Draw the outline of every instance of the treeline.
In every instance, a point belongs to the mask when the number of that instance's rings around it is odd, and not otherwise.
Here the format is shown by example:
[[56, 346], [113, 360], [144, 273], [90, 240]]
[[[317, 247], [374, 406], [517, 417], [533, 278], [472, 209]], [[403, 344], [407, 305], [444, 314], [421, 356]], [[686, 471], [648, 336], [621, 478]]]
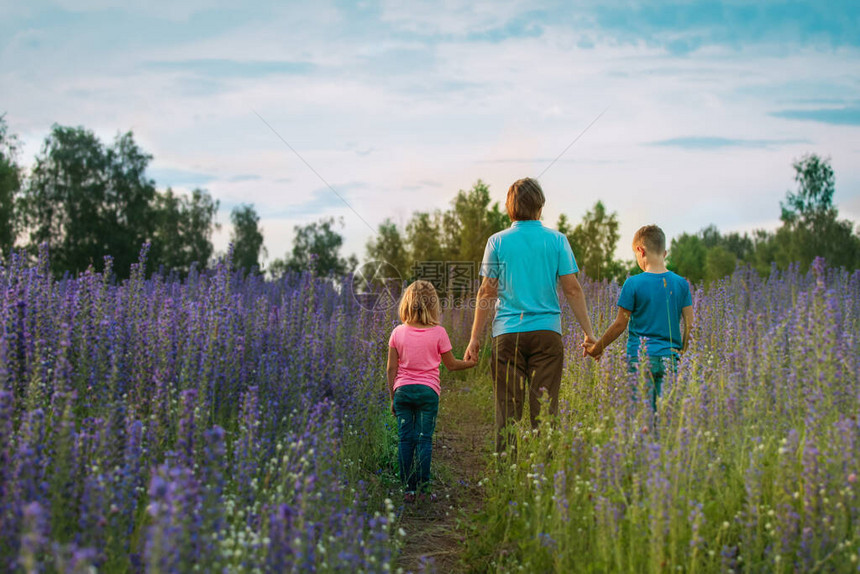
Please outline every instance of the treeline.
[[[151, 244], [148, 269], [185, 274], [195, 265], [204, 269], [213, 258], [212, 233], [221, 227], [216, 219], [219, 204], [205, 189], [194, 189], [189, 195], [159, 190], [145, 172], [152, 158], [137, 145], [131, 132], [119, 135], [108, 146], [85, 128], [54, 125], [28, 174], [18, 165], [17, 138], [8, 133], [4, 118], [0, 115], [0, 250], [5, 257], [16, 247], [35, 254], [43, 241], [49, 244], [54, 272], [79, 273], [91, 265], [101, 270], [104, 255], [111, 254], [117, 274], [127, 275], [144, 241]], [[805, 271], [816, 256], [823, 256], [830, 264], [851, 269], [860, 268], [860, 239], [852, 221], [841, 219], [834, 204], [835, 176], [829, 161], [813, 154], [793, 162], [796, 191], [789, 191], [781, 205], [781, 226], [775, 231], [758, 230], [749, 234], [721, 233], [713, 224], [694, 234], [684, 233], [670, 241], [669, 267], [696, 283], [725, 277], [739, 265], [750, 265], [763, 274], [795, 264]], [[491, 199], [489, 187], [479, 179], [470, 189], [458, 191], [447, 210], [415, 211], [402, 228], [387, 218], [366, 245], [365, 261], [383, 261], [396, 268], [403, 279], [412, 279], [433, 271], [442, 283], [469, 267], [474, 281], [489, 236], [511, 225], [505, 209]], [[599, 201], [574, 225], [566, 214], [561, 214], [555, 227], [568, 237], [582, 272], [594, 279], [620, 280], [639, 271], [634, 261], [614, 258], [620, 237], [618, 216]], [[267, 270], [274, 278], [288, 271], [310, 270], [317, 275], [342, 275], [356, 271], [358, 258], [341, 256], [343, 220], [327, 218], [296, 228], [291, 251], [270, 263]], [[264, 239], [254, 205], [242, 204], [231, 212], [233, 261], [237, 268], [259, 271]]]
[[[144, 243], [151, 243], [148, 259], [150, 269], [185, 274], [194, 265], [204, 269], [213, 257], [212, 233], [221, 227], [215, 218], [220, 204], [205, 189], [194, 189], [189, 195], [176, 193], [170, 188], [160, 191], [145, 171], [153, 158], [138, 146], [131, 132], [119, 135], [109, 144], [104, 143], [92, 132], [82, 127], [53, 126], [28, 174], [18, 163], [18, 138], [8, 132], [5, 119], [0, 115], [0, 250], [5, 258], [16, 247], [35, 255], [41, 243], [49, 244], [53, 271], [59, 274], [82, 272], [91, 266], [98, 271], [103, 268], [105, 256], [110, 254], [116, 274], [127, 276]], [[258, 216], [251, 205], [240, 205], [232, 210], [234, 258], [237, 267], [251, 268], [258, 266], [263, 242]]]
[[[488, 186], [479, 179], [470, 190], [460, 190], [452, 201], [449, 209], [430, 212], [416, 211], [402, 229], [389, 219], [380, 225], [376, 237], [370, 239], [366, 247], [366, 259], [390, 263], [400, 271], [403, 278], [415, 278], [433, 269], [432, 263], [448, 264], [442, 268], [443, 273], [462, 272], [464, 266], [474, 269], [476, 278], [487, 239], [493, 234], [510, 226], [511, 222], [506, 211], [498, 202], [492, 202]], [[599, 200], [584, 216], [579, 224], [572, 225], [566, 215], [560, 215], [556, 228], [568, 237], [581, 269], [591, 276], [613, 278], [625, 276], [631, 264], [612, 259], [619, 237], [619, 225], [617, 213], [609, 213]]]
[[669, 252], [669, 267], [694, 282], [712, 281], [730, 274], [740, 263], [754, 268], [762, 275], [768, 274], [773, 267], [784, 270], [794, 263], [805, 272], [817, 256], [824, 257], [829, 264], [851, 270], [860, 268], [860, 238], [852, 221], [840, 218], [833, 201], [835, 190], [835, 175], [829, 161], [814, 154], [809, 154], [792, 163], [797, 190], [787, 192], [785, 200], [781, 202], [780, 227], [775, 231], [757, 230], [749, 234], [730, 233], [722, 234], [713, 224], [694, 234], [684, 233], [672, 240]]
[[[774, 266], [783, 270], [795, 263], [805, 272], [816, 256], [823, 256], [831, 265], [853, 269], [860, 268], [860, 239], [852, 221], [841, 219], [833, 202], [835, 190], [835, 175], [829, 161], [811, 153], [792, 163], [797, 190], [789, 191], [781, 205], [781, 226], [775, 231], [758, 230], [751, 233], [721, 233], [713, 224], [694, 234], [684, 233], [671, 241], [668, 260], [669, 268], [697, 283], [719, 279], [733, 272], [738, 265], [749, 265], [765, 276]], [[380, 225], [378, 235], [367, 244], [367, 259], [389, 261], [399, 269], [413, 271], [425, 261], [463, 261], [480, 262], [486, 239], [511, 223], [496, 203], [491, 205], [489, 189], [479, 180], [471, 190], [459, 192], [448, 211], [416, 212], [401, 231], [391, 220]], [[634, 260], [617, 260], [614, 255], [620, 238], [617, 212], [609, 212], [601, 201], [597, 201], [574, 226], [566, 214], [561, 214], [555, 227], [568, 237], [581, 270], [594, 279], [623, 280], [627, 275], [641, 272]]]

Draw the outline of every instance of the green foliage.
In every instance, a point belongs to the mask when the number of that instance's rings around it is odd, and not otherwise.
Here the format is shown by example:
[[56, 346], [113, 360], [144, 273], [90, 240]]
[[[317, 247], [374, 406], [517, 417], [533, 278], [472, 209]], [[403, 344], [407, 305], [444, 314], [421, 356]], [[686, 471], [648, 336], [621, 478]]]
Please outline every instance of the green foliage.
[[[357, 265], [356, 257], [341, 258], [339, 254], [344, 239], [334, 228], [336, 221], [333, 217], [323, 219], [305, 226], [295, 226], [295, 236], [291, 254], [283, 259], [274, 260], [269, 269], [272, 276], [277, 277], [289, 271], [300, 272], [308, 269], [317, 276], [342, 275], [352, 272]], [[343, 227], [343, 218], [338, 223]]]
[[457, 261], [472, 261], [479, 264], [482, 259], [486, 241], [493, 234], [507, 227], [510, 223], [508, 215], [502, 212], [498, 203], [491, 204], [491, 200], [488, 186], [479, 179], [469, 191], [460, 190], [452, 203], [453, 208], [451, 212], [453, 216], [452, 227], [458, 231], [459, 243], [456, 253]]
[[736, 256], [722, 245], [717, 245], [712, 248], [708, 249], [705, 262], [705, 277], [707, 281], [712, 281], [724, 278], [729, 275], [735, 270], [737, 262]]
[[704, 268], [707, 255], [707, 251], [700, 236], [695, 234], [684, 233], [672, 240], [669, 251], [667, 264], [669, 269], [686, 278], [693, 283], [700, 283], [704, 278]]
[[58, 271], [81, 272], [91, 265], [101, 267], [103, 256], [112, 255], [117, 270], [126, 270], [136, 261], [141, 244], [147, 240], [154, 216], [153, 203], [156, 194], [154, 183], [144, 175], [151, 156], [143, 152], [134, 141], [131, 132], [117, 136], [111, 146], [105, 147], [92, 132], [81, 127], [74, 128], [54, 125], [36, 161], [21, 201], [23, 220], [29, 233], [30, 249], [43, 242], [50, 242], [54, 267]]
[[17, 226], [15, 204], [21, 185], [21, 169], [17, 162], [17, 137], [13, 134], [9, 134], [4, 115], [0, 115], [0, 256], [7, 255], [14, 246]]
[[581, 222], [571, 229], [566, 217], [562, 213], [557, 226], [559, 231], [563, 233], [568, 237], [580, 270], [590, 277], [596, 279], [618, 279], [624, 276], [626, 270], [621, 262], [614, 259], [614, 255], [620, 235], [617, 212], [608, 213], [605, 206], [601, 201], [597, 201], [592, 209], [585, 214]]
[[406, 249], [400, 233], [395, 223], [387, 218], [379, 227], [378, 234], [368, 240], [366, 250], [368, 259], [372, 261], [386, 262], [397, 270], [401, 277], [408, 277], [411, 271]]
[[793, 262], [798, 262], [803, 270], [807, 270], [816, 256], [822, 256], [832, 265], [853, 268], [860, 266], [860, 239], [855, 232], [853, 222], [838, 219], [838, 211], [833, 204], [833, 196], [835, 192], [835, 181], [834, 172], [828, 160], [811, 153], [794, 162], [795, 177], [798, 187], [797, 192], [787, 192], [785, 203], [781, 203], [783, 224], [771, 239], [776, 243], [776, 260], [781, 269]]
[[214, 221], [220, 203], [213, 199], [206, 190], [194, 189], [190, 196], [175, 194], [169, 187], [165, 192], [157, 195], [155, 201], [155, 216], [153, 224], [151, 255], [152, 266], [156, 268], [161, 267], [184, 274], [188, 272], [195, 262], [199, 268], [206, 268], [213, 253], [211, 238], [212, 230], [220, 228], [219, 224]]
[[782, 213], [781, 220], [785, 223], [791, 224], [799, 221], [808, 226], [814, 226], [816, 222], [835, 217], [835, 209], [833, 205], [833, 196], [835, 192], [835, 181], [834, 172], [828, 160], [821, 158], [814, 154], [808, 154], [793, 163], [798, 189], [797, 193], [787, 192], [786, 201], [781, 204]]
[[415, 212], [405, 228], [405, 242], [409, 248], [412, 262], [420, 262], [443, 261], [445, 257], [441, 241], [442, 217], [441, 212], [437, 211], [433, 214], [425, 212]]
[[838, 211], [833, 203], [835, 188], [834, 172], [828, 160], [811, 153], [792, 163], [798, 188], [796, 192], [787, 192], [785, 201], [781, 203], [781, 227], [774, 232], [756, 229], [751, 235], [735, 233], [721, 234], [715, 226], [708, 226], [694, 235], [684, 233], [672, 241], [669, 253], [669, 268], [695, 283], [720, 279], [731, 273], [738, 264], [748, 264], [764, 276], [769, 274], [774, 266], [783, 270], [796, 263], [802, 271], [808, 270], [815, 257], [821, 256], [831, 265], [852, 269], [860, 268], [860, 240], [851, 221], [838, 219]]
[[753, 254], [754, 246], [752, 239], [747, 235], [732, 233], [723, 236], [715, 226], [711, 225], [694, 234], [684, 233], [671, 241], [667, 264], [668, 268], [694, 283], [709, 282], [721, 279], [734, 271], [739, 261], [749, 257]]
[[113, 258], [113, 270], [124, 277], [136, 261], [142, 244], [151, 240], [150, 267], [187, 272], [193, 261], [204, 267], [212, 255], [211, 233], [219, 227], [214, 221], [218, 205], [205, 190], [194, 190], [190, 197], [176, 195], [169, 189], [161, 195], [156, 191], [155, 182], [145, 175], [152, 157], [137, 145], [131, 132], [117, 135], [112, 144], [105, 146], [93, 132], [84, 128], [54, 125], [41, 150], [20, 199], [20, 220], [28, 241], [28, 250], [35, 253], [39, 244], [48, 242], [52, 252], [52, 269], [58, 273], [78, 273], [91, 266], [101, 270], [105, 255]]
[[479, 179], [470, 190], [460, 190], [452, 201], [450, 209], [444, 212], [415, 212], [405, 227], [405, 233], [401, 233], [394, 223], [387, 219], [380, 227], [378, 236], [368, 241], [366, 254], [367, 260], [381, 260], [393, 264], [404, 278], [412, 277], [417, 264], [431, 262], [472, 262], [477, 266], [482, 260], [487, 239], [493, 234], [510, 226], [510, 218], [501, 209], [498, 203], [491, 200], [489, 187]]
[[231, 213], [231, 220], [233, 227], [231, 238], [233, 246], [233, 261], [236, 269], [244, 269], [249, 271], [260, 266], [259, 261], [261, 253], [266, 253], [263, 244], [264, 238], [259, 226], [259, 216], [252, 205], [243, 204], [234, 208]]

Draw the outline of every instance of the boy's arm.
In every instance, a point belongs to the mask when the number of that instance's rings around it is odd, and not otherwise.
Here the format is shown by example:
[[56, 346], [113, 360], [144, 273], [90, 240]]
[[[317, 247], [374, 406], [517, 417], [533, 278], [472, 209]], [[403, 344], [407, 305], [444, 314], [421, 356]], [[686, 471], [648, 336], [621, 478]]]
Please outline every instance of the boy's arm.
[[617, 339], [627, 328], [631, 314], [629, 310], [619, 307], [616, 319], [613, 323], [594, 345], [587, 349], [589, 355], [596, 357], [601, 355], [605, 348]]
[[467, 369], [473, 367], [477, 364], [477, 359], [469, 361], [456, 359], [453, 355], [452, 351], [447, 352], [442, 354], [441, 357], [443, 363], [448, 371], [455, 371]]
[[398, 369], [399, 357], [397, 350], [393, 347], [389, 347], [387, 367], [387, 380], [390, 399], [393, 401], [394, 389], [394, 384]]
[[689, 339], [694, 319], [693, 308], [691, 304], [682, 308], [682, 314], [684, 322], [683, 342], [682, 353], [687, 351]]
[[592, 342], [596, 340], [588, 312], [584, 292], [574, 273], [559, 276], [564, 295], [573, 312], [575, 317], [586, 335], [587, 342]]
[[[498, 296], [498, 278], [493, 278], [484, 276], [480, 287], [478, 291], [476, 305], [474, 320], [471, 333], [470, 341], [464, 356], [466, 362], [473, 361], [477, 362], [480, 348], [480, 339], [489, 313]], [[446, 368], [450, 369], [446, 363]]]

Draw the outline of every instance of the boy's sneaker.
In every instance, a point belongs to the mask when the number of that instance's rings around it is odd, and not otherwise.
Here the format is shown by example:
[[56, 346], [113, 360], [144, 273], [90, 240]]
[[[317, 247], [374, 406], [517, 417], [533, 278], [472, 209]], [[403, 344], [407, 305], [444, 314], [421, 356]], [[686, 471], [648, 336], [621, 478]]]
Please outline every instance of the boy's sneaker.
[[430, 502], [434, 502], [438, 499], [434, 493], [425, 493], [421, 492], [423, 493], [418, 494], [418, 501], [422, 503]]
[[416, 493], [411, 491], [409, 491], [404, 494], [404, 503], [408, 504], [412, 504], [415, 503], [416, 499]]

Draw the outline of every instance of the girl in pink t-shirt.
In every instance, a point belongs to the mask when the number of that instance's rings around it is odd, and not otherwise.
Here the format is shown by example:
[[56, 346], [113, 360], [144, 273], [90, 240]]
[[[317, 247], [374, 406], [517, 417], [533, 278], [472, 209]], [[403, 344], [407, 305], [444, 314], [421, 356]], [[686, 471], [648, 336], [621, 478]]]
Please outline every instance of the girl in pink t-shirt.
[[[474, 367], [477, 361], [465, 361], [454, 358], [450, 341], [446, 331], [439, 323], [440, 308], [438, 296], [432, 283], [419, 279], [407, 287], [400, 302], [399, 313], [402, 323], [392, 331], [389, 341], [387, 375], [392, 411], [398, 421], [400, 478], [405, 489], [405, 501], [414, 502], [417, 490], [427, 491], [429, 485], [432, 442], [439, 401], [440, 387], [439, 364], [444, 363], [449, 372]], [[417, 469], [413, 468], [417, 449]]]

